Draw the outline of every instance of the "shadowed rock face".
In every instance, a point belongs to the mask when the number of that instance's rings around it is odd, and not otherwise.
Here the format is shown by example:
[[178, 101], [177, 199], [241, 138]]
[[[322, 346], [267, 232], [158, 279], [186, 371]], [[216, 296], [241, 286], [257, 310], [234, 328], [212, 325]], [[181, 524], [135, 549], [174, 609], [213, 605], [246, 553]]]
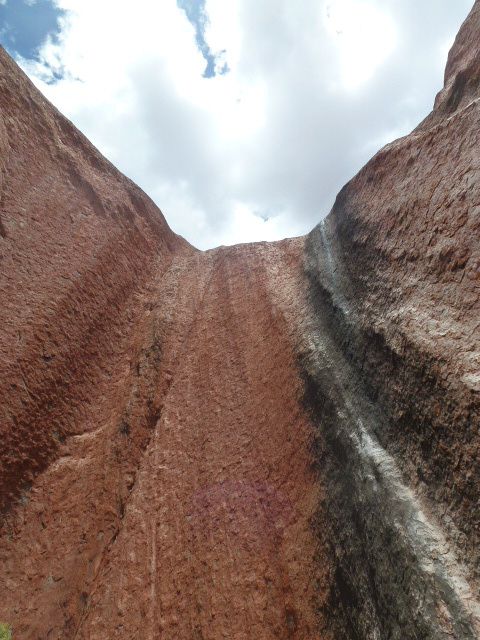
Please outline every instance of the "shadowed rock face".
[[480, 472], [480, 359], [479, 73], [480, 5], [477, 1], [449, 56], [444, 89], [438, 95], [433, 112], [412, 134], [383, 148], [341, 192], [328, 218], [305, 238], [198, 251], [170, 231], [160, 211], [138, 188], [118, 172], [37, 91], [5, 53], [0, 51], [0, 594], [0, 619], [13, 625], [15, 639], [173, 639], [471, 639], [480, 637]]

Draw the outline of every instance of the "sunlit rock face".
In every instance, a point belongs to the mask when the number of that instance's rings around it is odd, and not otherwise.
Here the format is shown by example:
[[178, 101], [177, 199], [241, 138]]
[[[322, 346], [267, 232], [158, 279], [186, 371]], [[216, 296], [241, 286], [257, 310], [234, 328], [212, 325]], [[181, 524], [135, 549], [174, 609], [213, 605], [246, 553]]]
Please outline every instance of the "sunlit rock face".
[[329, 217], [304, 238], [199, 251], [174, 234], [150, 199], [113, 167], [38, 92], [4, 52], [0, 52], [0, 511], [0, 621], [13, 625], [14, 638], [314, 639], [471, 639], [480, 637], [479, 583], [480, 298], [479, 87], [480, 5], [477, 1], [450, 54], [444, 90], [437, 96], [434, 111], [412, 134], [385, 147], [342, 190]]

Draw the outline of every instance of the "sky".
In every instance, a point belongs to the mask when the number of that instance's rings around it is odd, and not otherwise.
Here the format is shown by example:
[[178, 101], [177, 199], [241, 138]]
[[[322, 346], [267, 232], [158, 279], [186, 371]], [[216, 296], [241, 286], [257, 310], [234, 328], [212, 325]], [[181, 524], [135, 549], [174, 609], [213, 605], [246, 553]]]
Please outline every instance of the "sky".
[[381, 146], [411, 131], [431, 110], [436, 93], [441, 88], [448, 51], [474, 0], [206, 0], [26, 0], [0, 0], [0, 40], [40, 89], [119, 169], [140, 185], [161, 208], [171, 227], [199, 248], [259, 240], [272, 240], [304, 234], [327, 215], [339, 190]]

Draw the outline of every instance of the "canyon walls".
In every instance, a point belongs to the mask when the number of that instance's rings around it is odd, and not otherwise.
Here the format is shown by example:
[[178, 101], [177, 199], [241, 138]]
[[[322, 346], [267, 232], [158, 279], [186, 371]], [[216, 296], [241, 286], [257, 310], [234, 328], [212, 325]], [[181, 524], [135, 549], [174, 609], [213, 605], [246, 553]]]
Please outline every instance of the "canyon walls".
[[[348, 372], [341, 376], [341, 367], [331, 366], [327, 377], [311, 358], [305, 359], [311, 404], [319, 424], [332, 426], [326, 455], [340, 495], [332, 497], [332, 512], [349, 512], [355, 525], [351, 531], [333, 518], [339, 572], [355, 604], [347, 614], [355, 629], [346, 637], [477, 637], [464, 618], [464, 607], [475, 600], [480, 574], [480, 373], [480, 233], [478, 132], [480, 123], [478, 68], [479, 60], [480, 6], [478, 2], [461, 30], [449, 56], [444, 89], [439, 93], [433, 113], [410, 135], [383, 148], [339, 194], [329, 217], [312, 231], [307, 240], [306, 261], [312, 304], [317, 309], [318, 332], [329, 336], [347, 361]], [[358, 539], [358, 548], [346, 553], [348, 539]], [[338, 413], [338, 384], [343, 401], [340, 417]], [[470, 613], [478, 617], [477, 604]]]
[[[118, 530], [122, 508], [159, 411], [156, 397], [167, 383], [159, 368], [159, 341], [148, 321], [151, 303], [149, 296], [176, 255], [193, 251], [188, 244], [171, 232], [158, 208], [138, 188], [109, 164], [93, 146], [41, 96], [3, 49], [0, 53], [0, 443], [1, 584], [0, 618], [8, 622], [24, 621], [15, 637], [47, 637], [45, 624], [63, 630], [61, 620], [68, 620], [81, 605], [101, 552]], [[41, 574], [40, 597], [31, 597], [30, 587]], [[80, 453], [72, 465], [65, 464], [72, 448]], [[25, 612], [33, 608], [32, 618]]]
[[52, 108], [2, 50], [0, 54], [1, 162], [0, 230], [1, 234], [1, 372], [0, 381], [2, 397], [9, 397], [8, 403], [2, 403], [2, 490], [0, 508], [6, 510], [54, 455], [58, 442], [71, 434], [77, 411], [85, 411], [86, 401], [108, 374], [106, 365], [118, 352], [118, 340], [129, 320], [128, 315], [133, 296], [156, 270], [167, 268], [175, 249], [187, 245], [170, 231], [159, 211], [139, 189], [116, 171], [66, 119]]
[[12, 625], [14, 639], [206, 639], [471, 639], [480, 637], [480, 470], [480, 218], [478, 133], [480, 116], [480, 2], [476, 3], [450, 52], [445, 81], [432, 113], [413, 133], [384, 147], [341, 191], [329, 216], [304, 238], [198, 251], [172, 232], [158, 209], [139, 188], [123, 176], [40, 94], [2, 49], [0, 62], [0, 621]]

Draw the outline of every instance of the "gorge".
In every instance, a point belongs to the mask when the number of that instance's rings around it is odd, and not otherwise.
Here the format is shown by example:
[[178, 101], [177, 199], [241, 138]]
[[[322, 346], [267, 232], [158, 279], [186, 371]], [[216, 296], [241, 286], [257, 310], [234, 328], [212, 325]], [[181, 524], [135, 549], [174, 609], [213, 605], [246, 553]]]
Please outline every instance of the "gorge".
[[329, 215], [305, 237], [199, 251], [171, 231], [156, 204], [103, 157], [83, 135], [43, 97], [4, 50], [0, 50], [0, 619], [12, 627], [14, 640], [202, 639], [469, 640], [480, 637], [480, 0], [476, 1], [449, 54], [444, 84], [431, 114], [409, 135], [386, 146], [341, 190]]

